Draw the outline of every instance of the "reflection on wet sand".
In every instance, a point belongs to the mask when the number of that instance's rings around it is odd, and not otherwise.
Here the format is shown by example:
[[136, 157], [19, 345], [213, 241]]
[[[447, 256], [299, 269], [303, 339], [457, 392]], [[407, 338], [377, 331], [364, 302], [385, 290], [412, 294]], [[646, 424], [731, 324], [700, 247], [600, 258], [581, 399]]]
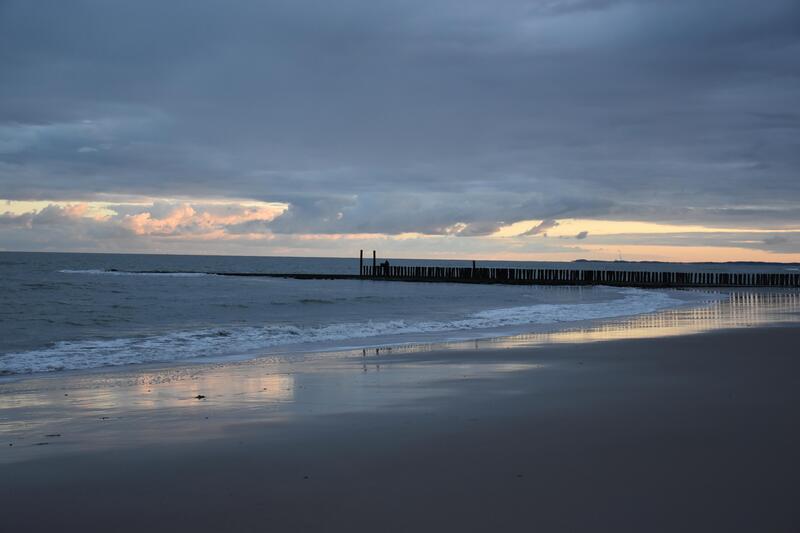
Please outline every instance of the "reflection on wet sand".
[[[287, 373], [216, 372], [211, 367], [198, 371], [187, 369], [168, 369], [161, 372], [150, 371], [135, 375], [119, 372], [109, 375], [65, 376], [60, 380], [51, 377], [9, 384], [0, 391], [0, 442], [6, 441], [19, 447], [40, 446], [43, 441], [56, 446], [102, 447], [123, 441], [129, 444], [166, 440], [172, 437], [191, 438], [201, 433], [207, 436], [221, 430], [212, 417], [221, 405], [235, 408], [238, 417], [277, 421], [286, 417], [279, 406], [293, 401], [295, 393], [295, 376]], [[257, 409], [260, 413], [254, 417], [251, 413]], [[205, 424], [198, 426], [197, 420], [204, 420]]]
[[382, 353], [390, 352], [394, 354], [426, 352], [436, 350], [453, 350], [527, 347], [555, 343], [569, 343], [676, 336], [704, 332], [713, 330], [800, 321], [800, 291], [791, 290], [766, 292], [755, 290], [717, 292], [706, 291], [710, 298], [703, 306], [673, 309], [633, 317], [596, 322], [584, 327], [564, 329], [550, 332], [539, 332], [503, 337], [445, 344], [423, 344], [386, 347]]
[[725, 299], [711, 301], [705, 306], [686, 309], [674, 309], [652, 314], [644, 315], [621, 321], [598, 324], [591, 327], [548, 334], [534, 335], [519, 340], [520, 344], [564, 343], [674, 336], [705, 332], [713, 330], [761, 325], [781, 321], [795, 321], [799, 318], [790, 314], [800, 312], [800, 292], [774, 293], [744, 292], [733, 292]]

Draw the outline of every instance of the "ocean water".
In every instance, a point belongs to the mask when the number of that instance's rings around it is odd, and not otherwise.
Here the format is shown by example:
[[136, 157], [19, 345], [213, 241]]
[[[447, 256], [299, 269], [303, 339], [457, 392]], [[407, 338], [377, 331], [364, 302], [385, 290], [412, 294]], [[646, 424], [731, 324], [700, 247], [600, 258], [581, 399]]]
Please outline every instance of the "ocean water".
[[[714, 297], [699, 292], [602, 287], [556, 287], [407, 283], [349, 280], [301, 280], [208, 275], [203, 272], [301, 272], [356, 273], [358, 259], [29, 253], [1, 252], [0, 257], [0, 374], [11, 375], [145, 363], [255, 356], [399, 344], [473, 339], [531, 331], [544, 326], [556, 327], [581, 321], [637, 315], [685, 305], [699, 305]], [[392, 264], [467, 264], [466, 262], [405, 261]], [[498, 262], [491, 266], [539, 266], [543, 263]], [[614, 264], [614, 268], [653, 268], [651, 264]], [[572, 267], [602, 268], [606, 263], [577, 264]], [[686, 266], [659, 264], [659, 269], [686, 269]], [[699, 265], [690, 268], [719, 269], [720, 265]], [[139, 274], [134, 271], [166, 271], [171, 273]]]

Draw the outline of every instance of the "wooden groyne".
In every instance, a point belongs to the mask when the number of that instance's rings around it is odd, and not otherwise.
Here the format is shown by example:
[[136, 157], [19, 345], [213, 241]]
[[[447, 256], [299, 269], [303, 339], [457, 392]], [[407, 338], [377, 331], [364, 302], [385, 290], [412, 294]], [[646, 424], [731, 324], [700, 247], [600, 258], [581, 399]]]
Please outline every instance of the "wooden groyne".
[[752, 272], [709, 272], [618, 270], [588, 269], [579, 267], [554, 269], [540, 268], [521, 268], [477, 267], [474, 260], [471, 267], [391, 265], [386, 261], [379, 264], [373, 250], [372, 265], [364, 264], [362, 251], [357, 274], [232, 272], [228, 271], [209, 272], [165, 271], [129, 271], [129, 273], [150, 274], [204, 274], [224, 276], [286, 278], [312, 280], [370, 280], [393, 281], [531, 285], [604, 285], [630, 287], [669, 288], [740, 287], [800, 288], [800, 273]]
[[360, 278], [386, 280], [429, 282], [490, 283], [529, 285], [602, 285], [644, 287], [758, 287], [795, 288], [800, 287], [800, 273], [694, 272], [564, 269], [540, 269], [428, 266], [392, 266], [385, 264], [361, 265]]

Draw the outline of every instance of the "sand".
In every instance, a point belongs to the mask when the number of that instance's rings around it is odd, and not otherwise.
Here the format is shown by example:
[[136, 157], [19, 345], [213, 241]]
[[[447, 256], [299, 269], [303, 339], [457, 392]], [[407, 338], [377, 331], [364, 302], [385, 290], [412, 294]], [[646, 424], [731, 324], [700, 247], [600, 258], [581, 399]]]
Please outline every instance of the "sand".
[[59, 377], [5, 386], [3, 417], [6, 441], [0, 442], [0, 530], [5, 531], [641, 531], [797, 531], [800, 526], [800, 327], [788, 326], [727, 330], [682, 336], [502, 349], [450, 350], [338, 360], [287, 369], [258, 363]]

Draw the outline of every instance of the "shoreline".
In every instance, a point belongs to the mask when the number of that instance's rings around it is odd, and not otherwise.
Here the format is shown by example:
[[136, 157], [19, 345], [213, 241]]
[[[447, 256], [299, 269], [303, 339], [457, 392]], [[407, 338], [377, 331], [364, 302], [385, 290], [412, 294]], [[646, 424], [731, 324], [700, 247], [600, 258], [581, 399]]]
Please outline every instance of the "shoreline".
[[[437, 344], [514, 336], [527, 333], [555, 331], [671, 309], [703, 305], [719, 297], [720, 291], [647, 290], [604, 287], [587, 289], [576, 287], [573, 292], [587, 291], [588, 301], [583, 305], [575, 304], [575, 310], [544, 306], [512, 305], [488, 307], [446, 318], [416, 318], [412, 313], [373, 319], [368, 315], [358, 315], [346, 322], [324, 321], [319, 324], [298, 322], [226, 324], [205, 323], [194, 328], [179, 328], [133, 335], [123, 332], [113, 338], [56, 337], [46, 345], [37, 345], [4, 354], [1, 378], [61, 372], [165, 363], [175, 365], [230, 361], [261, 357], [290, 357], [294, 354], [330, 353], [390, 346]], [[602, 299], [605, 293], [595, 291], [612, 291], [608, 301], [593, 301], [593, 294]], [[542, 291], [566, 289], [542, 288]], [[265, 337], [263, 328], [270, 330]]]
[[[202, 356], [190, 358], [27, 373], [0, 374], [0, 397], [3, 386], [23, 381], [50, 378], [55, 380], [112, 373], [155, 372], [209, 365], [215, 366], [253, 361], [270, 361], [291, 364], [322, 358], [346, 358], [377, 350], [404, 353], [424, 351], [459, 350], [465, 347], [534, 346], [551, 343], [574, 342], [591, 342], [616, 338], [672, 336], [712, 330], [771, 323], [777, 320], [793, 320], [779, 317], [780, 313], [795, 312], [800, 313], [800, 291], [789, 289], [747, 289], [741, 290], [667, 289], [666, 292], [676, 291], [707, 295], [707, 299], [687, 300], [676, 306], [645, 313], [540, 324], [527, 324], [475, 330], [454, 330], [447, 332], [416, 333], [414, 339], [408, 340], [408, 334], [353, 338], [347, 346], [326, 346], [317, 342], [283, 345], [239, 354]], [[750, 297], [756, 300], [742, 303], [734, 300]], [[743, 314], [748, 316], [744, 324], [740, 319]]]
[[[646, 314], [546, 325], [535, 331], [517, 334], [464, 340], [407, 343], [329, 350], [296, 351], [255, 356], [204, 358], [8, 376], [0, 376], [0, 423], [0, 440], [30, 439], [32, 432], [23, 430], [18, 420], [38, 420], [38, 424], [52, 422], [46, 414], [25, 411], [25, 405], [47, 406], [57, 413], [62, 409], [63, 398], [80, 391], [109, 390], [126, 391], [109, 404], [125, 410], [145, 385], [148, 395], [153, 387], [173, 388], [172, 395], [182, 388], [181, 383], [215, 377], [201, 396], [215, 393], [216, 382], [244, 378], [244, 373], [251, 372], [267, 376], [317, 374], [332, 368], [348, 371], [357, 366], [365, 372], [372, 366], [421, 362], [435, 362], [446, 367], [475, 359], [475, 354], [528, 351], [533, 354], [562, 346], [578, 349], [589, 344], [639, 340], [655, 341], [698, 334], [733, 333], [744, 328], [800, 327], [800, 293], [793, 291], [751, 291], [728, 293], [726, 298], [708, 301], [700, 307], [691, 303]], [[148, 403], [148, 409], [171, 408], [178, 404], [155, 401]], [[275, 388], [271, 382], [263, 391]], [[220, 397], [228, 392], [223, 385]], [[12, 413], [13, 409], [21, 409], [18, 414]], [[102, 414], [101, 419], [111, 418]]]

